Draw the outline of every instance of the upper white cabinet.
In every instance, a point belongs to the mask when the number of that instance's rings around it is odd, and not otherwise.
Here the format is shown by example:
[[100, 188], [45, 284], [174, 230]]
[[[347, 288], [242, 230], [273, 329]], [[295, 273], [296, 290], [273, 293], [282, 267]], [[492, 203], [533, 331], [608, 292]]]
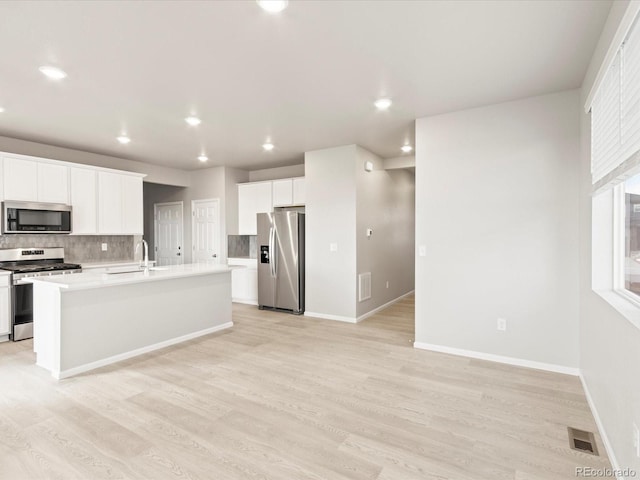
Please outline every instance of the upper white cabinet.
[[127, 234], [143, 234], [143, 182], [142, 178], [127, 175], [123, 175], [121, 180], [122, 196], [122, 233]]
[[105, 172], [98, 172], [98, 234], [143, 234], [143, 203], [142, 199], [143, 191], [142, 178], [134, 176]]
[[5, 156], [3, 164], [4, 199], [11, 200], [69, 204], [69, 170], [67, 166]]
[[306, 184], [304, 176], [299, 178], [295, 178], [292, 180], [293, 186], [293, 205], [305, 205], [306, 199]]
[[273, 207], [272, 202], [272, 182], [263, 182], [243, 184], [238, 184], [238, 227], [240, 235], [257, 235], [257, 213], [262, 213], [271, 212]]
[[38, 202], [44, 202], [69, 204], [69, 168], [67, 166], [38, 162]]
[[305, 204], [305, 177], [250, 183], [238, 184], [238, 217], [239, 235], [257, 235], [257, 213], [272, 212], [274, 207], [301, 206]]
[[293, 179], [283, 179], [281, 180], [276, 180], [272, 182], [273, 194], [273, 207], [284, 206], [292, 205], [293, 201]]
[[84, 168], [72, 168], [70, 170], [70, 193], [72, 209], [72, 230], [73, 234], [97, 234], [97, 172], [93, 170]]
[[0, 152], [0, 200], [71, 204], [72, 208], [72, 234], [82, 235], [103, 234], [134, 235], [143, 234], [143, 175], [134, 173], [76, 164], [16, 154], [7, 154]]
[[5, 156], [3, 160], [3, 174], [4, 196], [4, 200], [29, 201], [38, 202], [38, 166], [37, 162], [19, 159]]

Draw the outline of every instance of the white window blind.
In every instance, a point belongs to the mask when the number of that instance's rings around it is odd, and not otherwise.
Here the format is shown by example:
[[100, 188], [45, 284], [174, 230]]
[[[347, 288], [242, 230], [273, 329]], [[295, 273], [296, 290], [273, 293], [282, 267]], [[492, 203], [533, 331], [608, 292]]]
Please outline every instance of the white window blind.
[[621, 82], [621, 142], [623, 151], [621, 156], [625, 159], [640, 149], [640, 29], [637, 19], [630, 32], [621, 49], [622, 59]]
[[610, 173], [640, 149], [640, 28], [636, 19], [594, 96], [591, 108], [592, 178], [594, 184]]
[[620, 145], [620, 121], [621, 117], [620, 108], [620, 55], [618, 54], [603, 80], [592, 104], [592, 138], [592, 178], [594, 184], [619, 165], [618, 161]]

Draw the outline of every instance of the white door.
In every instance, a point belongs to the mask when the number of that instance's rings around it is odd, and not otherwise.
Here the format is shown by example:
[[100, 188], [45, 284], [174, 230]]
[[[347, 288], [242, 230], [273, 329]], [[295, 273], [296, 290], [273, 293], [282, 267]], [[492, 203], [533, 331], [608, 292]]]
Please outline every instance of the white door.
[[220, 235], [219, 212], [219, 199], [211, 199], [209, 200], [198, 200], [192, 201], [192, 241], [193, 249], [192, 254], [194, 263], [208, 262], [219, 263], [220, 257], [219, 241]]
[[155, 222], [155, 259], [158, 265], [178, 265], [184, 263], [183, 240], [183, 202], [154, 204]]

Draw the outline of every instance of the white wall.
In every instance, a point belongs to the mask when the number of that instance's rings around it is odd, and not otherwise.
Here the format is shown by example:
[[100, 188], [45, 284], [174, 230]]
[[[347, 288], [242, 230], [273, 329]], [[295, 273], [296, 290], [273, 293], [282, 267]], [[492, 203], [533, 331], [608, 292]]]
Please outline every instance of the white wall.
[[[351, 145], [305, 153], [306, 201], [306, 281], [306, 313], [316, 313], [349, 319], [356, 319], [356, 290], [355, 286], [356, 266], [356, 238], [355, 234], [356, 214], [356, 171], [355, 167], [356, 145]], [[339, 249], [335, 252], [330, 252], [330, 243], [337, 243]]]
[[303, 164], [288, 166], [271, 168], [267, 169], [255, 170], [249, 172], [249, 181], [253, 182], [256, 181], [261, 181], [288, 178], [301, 177], [305, 176], [305, 165]]
[[0, 151], [34, 156], [70, 162], [104, 167], [146, 174], [144, 181], [154, 183], [181, 186], [189, 186], [189, 171], [171, 168], [135, 161], [77, 150], [0, 136]]
[[[577, 215], [579, 152], [579, 92], [574, 90], [416, 120], [416, 246], [426, 245], [426, 257], [416, 256], [416, 342], [573, 368], [578, 366], [578, 251], [578, 222]], [[507, 332], [498, 332], [496, 326], [498, 316], [508, 320]]]
[[[413, 290], [414, 282], [415, 203], [415, 179], [413, 173], [406, 170], [384, 170], [384, 161], [364, 148], [356, 147], [356, 227], [357, 251], [357, 273], [372, 272], [372, 299], [357, 303], [357, 316], [359, 317]], [[363, 167], [366, 161], [371, 161], [375, 167], [372, 172], [365, 171]], [[367, 227], [374, 231], [370, 238], [366, 235]]]
[[[591, 254], [591, 227], [590, 122], [589, 117], [581, 108], [582, 146], [580, 173], [580, 240], [579, 244], [580, 258], [580, 298], [579, 319], [580, 367], [584, 382], [594, 407], [596, 418], [600, 419], [601, 433], [607, 438], [611, 449], [610, 458], [618, 468], [632, 468], [640, 473], [640, 461], [633, 452], [632, 424], [640, 425], [640, 331], [599, 296], [592, 291], [591, 284], [592, 261]], [[582, 101], [586, 99], [607, 49], [629, 2], [616, 2], [613, 6], [587, 73], [582, 90]]]
[[[145, 215], [147, 219], [153, 218], [153, 203], [160, 203], [182, 201], [184, 209], [184, 262], [189, 264], [192, 260], [192, 227], [191, 204], [192, 200], [198, 200], [218, 198], [220, 202], [220, 253], [219, 257], [221, 263], [226, 263], [226, 251], [227, 247], [225, 223], [226, 219], [225, 204], [225, 167], [213, 167], [213, 168], [198, 170], [190, 172], [189, 187], [185, 188], [172, 188], [164, 186], [145, 187], [145, 193], [148, 197], [145, 201]], [[145, 226], [149, 225], [145, 219]]]
[[[237, 235], [239, 227], [238, 224], [238, 193], [237, 184], [249, 181], [249, 172], [242, 170], [233, 168], [225, 167], [225, 200], [226, 222], [226, 231], [227, 235]], [[225, 239], [225, 250], [227, 243]]]

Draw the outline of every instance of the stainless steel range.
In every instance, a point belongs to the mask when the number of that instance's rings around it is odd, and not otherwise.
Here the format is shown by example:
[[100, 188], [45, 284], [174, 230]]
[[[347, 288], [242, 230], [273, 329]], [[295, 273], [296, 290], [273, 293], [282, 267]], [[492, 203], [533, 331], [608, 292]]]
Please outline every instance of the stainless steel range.
[[15, 341], [32, 338], [33, 334], [33, 286], [27, 279], [33, 277], [55, 275], [81, 272], [81, 264], [64, 263], [64, 248], [18, 248], [16, 249], [0, 249], [0, 269], [11, 271], [12, 322], [11, 339]]

